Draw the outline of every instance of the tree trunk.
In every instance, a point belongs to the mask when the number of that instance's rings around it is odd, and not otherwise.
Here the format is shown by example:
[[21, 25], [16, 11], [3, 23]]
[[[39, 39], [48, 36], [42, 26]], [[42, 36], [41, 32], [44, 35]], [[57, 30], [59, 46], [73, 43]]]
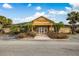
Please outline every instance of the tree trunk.
[[72, 30], [72, 34], [75, 34], [75, 24], [72, 24], [71, 28]]
[[56, 29], [54, 24], [54, 32], [56, 32]]

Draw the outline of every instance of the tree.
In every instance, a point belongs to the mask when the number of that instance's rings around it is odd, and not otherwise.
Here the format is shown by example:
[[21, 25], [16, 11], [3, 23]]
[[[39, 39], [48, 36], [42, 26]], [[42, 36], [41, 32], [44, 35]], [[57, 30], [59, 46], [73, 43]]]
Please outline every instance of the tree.
[[72, 34], [76, 33], [75, 32], [75, 27], [77, 23], [78, 21], [79, 23], [79, 12], [73, 11], [67, 14], [67, 16], [68, 16], [66, 20], [70, 21], [67, 23], [71, 24]]
[[54, 27], [54, 31], [57, 33], [59, 33], [59, 31], [61, 27], [64, 27], [64, 23], [62, 22], [58, 22], [60, 23], [55, 23]]
[[7, 18], [4, 16], [0, 16], [0, 24], [1, 24], [5, 27], [8, 25], [12, 24], [12, 20], [8, 18]]
[[3, 25], [1, 23], [0, 26], [0, 32], [2, 29]]
[[26, 25], [19, 25], [20, 31], [21, 32], [27, 32], [27, 30], [28, 30]]
[[8, 24], [6, 25], [11, 25], [12, 24], [12, 20], [8, 18], [6, 21], [8, 21], [6, 23]]
[[18, 26], [12, 25], [11, 28], [10, 28], [12, 33], [16, 34], [20, 32], [20, 28]]
[[32, 27], [32, 22], [28, 22], [30, 23], [27, 23], [27, 27], [30, 32], [31, 30], [33, 26]]

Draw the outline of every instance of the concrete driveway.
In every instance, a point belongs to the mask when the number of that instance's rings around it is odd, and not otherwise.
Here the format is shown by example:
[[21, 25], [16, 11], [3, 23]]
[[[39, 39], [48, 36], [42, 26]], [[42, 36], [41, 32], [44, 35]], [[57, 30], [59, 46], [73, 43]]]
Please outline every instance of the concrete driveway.
[[13, 41], [0, 41], [0, 56], [79, 56], [79, 42], [75, 42], [61, 41], [20, 41], [17, 40]]

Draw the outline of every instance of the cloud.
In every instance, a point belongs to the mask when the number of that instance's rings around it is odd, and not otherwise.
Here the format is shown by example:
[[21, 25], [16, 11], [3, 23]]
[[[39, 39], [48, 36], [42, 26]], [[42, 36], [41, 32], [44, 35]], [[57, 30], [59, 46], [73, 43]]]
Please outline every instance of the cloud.
[[45, 12], [36, 12], [34, 16], [44, 16], [45, 14]]
[[[27, 16], [24, 18], [19, 18], [15, 20], [14, 19], [14, 23], [18, 23], [27, 22], [31, 21], [41, 16], [47, 17], [47, 18], [52, 20], [56, 22], [63, 21], [64, 23], [68, 23], [64, 20], [66, 20], [66, 16], [68, 12], [69, 11], [63, 10], [61, 10], [49, 9], [48, 12], [43, 12], [45, 11], [40, 12], [36, 12], [31, 16]], [[68, 9], [67, 6], [66, 9]]]
[[11, 9], [12, 7], [10, 4], [6, 3], [4, 5], [3, 3], [3, 8]]
[[78, 7], [79, 5], [79, 3], [69, 3], [70, 5], [74, 7]]
[[31, 7], [33, 5], [29, 3], [27, 6], [27, 7]]
[[66, 25], [67, 23], [66, 19], [67, 17], [68, 12], [69, 14], [69, 10], [66, 6], [67, 9], [66, 10], [62, 10], [50, 9], [48, 11], [47, 18], [48, 18], [56, 22], [60, 22], [61, 21], [65, 23]]
[[[47, 17], [47, 18], [52, 20], [56, 22], [62, 21], [65, 23], [67, 23], [63, 21], [66, 19], [64, 17], [66, 16], [67, 12], [63, 10], [59, 11], [61, 10], [56, 10], [52, 9], [47, 11], [49, 12], [47, 13], [43, 11], [41, 12], [36, 12], [31, 16], [27, 16], [24, 18], [16, 18], [14, 21], [14, 23], [19, 23], [28, 22], [33, 20], [41, 16]], [[20, 21], [20, 19], [21, 19], [21, 20]]]
[[38, 11], [42, 9], [39, 5], [38, 7], [37, 5], [36, 10], [38, 10]]
[[60, 10], [58, 14], [68, 14], [66, 12], [62, 10], [61, 12]]
[[79, 3], [68, 3], [71, 5], [72, 9], [72, 11], [78, 11], [79, 13]]
[[39, 17], [40, 16], [45, 16], [45, 12], [36, 12], [34, 15], [30, 16], [27, 17], [27, 16], [24, 18], [14, 18], [13, 22], [14, 24], [18, 23], [27, 22], [31, 21]]
[[73, 9], [70, 7], [66, 7], [64, 8], [68, 11], [71, 11]]
[[37, 18], [40, 16], [44, 16], [45, 14], [45, 12], [37, 12], [33, 15], [25, 18], [25, 19], [27, 22]]
[[48, 13], [52, 14], [56, 14], [56, 11], [54, 9], [50, 9], [49, 11], [48, 9]]
[[62, 10], [59, 10], [52, 9], [48, 10], [48, 13], [51, 14], [67, 14], [66, 11]]

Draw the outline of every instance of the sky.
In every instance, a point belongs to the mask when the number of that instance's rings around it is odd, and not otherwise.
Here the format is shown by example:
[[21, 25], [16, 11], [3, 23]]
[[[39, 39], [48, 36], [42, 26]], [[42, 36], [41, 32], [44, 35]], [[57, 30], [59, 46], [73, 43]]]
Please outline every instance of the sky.
[[2, 16], [6, 16], [7, 18], [11, 18], [12, 19], [14, 24], [19, 23], [28, 22], [37, 18], [41, 16], [47, 17], [49, 19], [54, 21], [55, 22], [60, 22], [61, 21], [65, 23], [66, 25], [67, 23], [67, 19], [66, 21], [67, 15], [70, 11], [71, 13], [71, 9], [72, 10], [78, 11], [79, 9], [79, 4], [77, 3], [0, 3], [0, 15]]

